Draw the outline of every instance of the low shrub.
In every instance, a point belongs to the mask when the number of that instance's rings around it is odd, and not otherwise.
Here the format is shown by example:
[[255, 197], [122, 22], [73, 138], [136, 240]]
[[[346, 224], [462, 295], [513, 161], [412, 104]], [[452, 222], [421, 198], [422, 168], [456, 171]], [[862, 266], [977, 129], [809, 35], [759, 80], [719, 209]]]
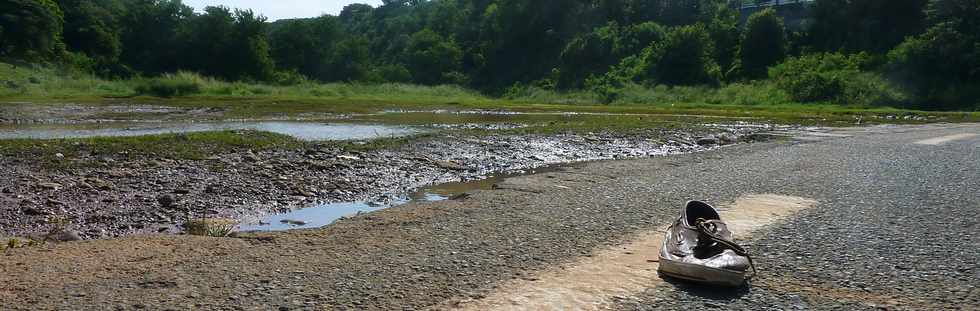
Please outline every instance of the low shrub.
[[156, 78], [146, 79], [138, 82], [135, 91], [140, 95], [149, 95], [161, 97], [172, 97], [193, 95], [201, 92], [207, 83], [207, 79], [195, 73], [183, 72], [179, 72], [175, 74], [165, 74]]
[[192, 235], [214, 237], [225, 237], [231, 234], [237, 225], [236, 221], [229, 219], [206, 218], [204, 219], [195, 219], [185, 222], [184, 226], [188, 234]]
[[867, 67], [870, 58], [864, 54], [846, 55], [838, 53], [823, 53], [806, 55], [789, 59], [784, 62], [769, 69], [769, 75], [778, 88], [788, 93], [792, 100], [804, 103], [823, 102], [830, 102], [847, 105], [870, 106], [890, 105], [900, 103], [906, 99], [905, 95], [889, 82], [876, 73], [862, 70]]
[[275, 84], [281, 86], [291, 86], [309, 83], [309, 79], [305, 76], [294, 70], [290, 70], [288, 71], [278, 71], [274, 73], [272, 79]]
[[653, 44], [643, 52], [642, 71], [640, 71], [641, 78], [649, 84], [682, 85], [707, 85], [718, 86], [721, 78], [721, 69], [711, 56], [714, 50], [713, 42], [703, 25], [698, 24], [674, 28], [668, 32], [664, 40]]

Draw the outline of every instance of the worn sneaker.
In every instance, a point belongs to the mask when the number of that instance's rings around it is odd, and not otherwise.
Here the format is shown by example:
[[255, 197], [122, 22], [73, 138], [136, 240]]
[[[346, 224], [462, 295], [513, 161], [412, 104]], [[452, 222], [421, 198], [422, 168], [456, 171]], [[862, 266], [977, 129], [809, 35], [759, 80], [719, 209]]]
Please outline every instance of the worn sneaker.
[[660, 251], [659, 272], [664, 275], [676, 278], [724, 286], [740, 286], [747, 278], [747, 271], [750, 267], [755, 275], [755, 268], [746, 250], [732, 241], [732, 234], [721, 220], [717, 211], [709, 204], [698, 201], [689, 201], [677, 221], [667, 229], [663, 246]]

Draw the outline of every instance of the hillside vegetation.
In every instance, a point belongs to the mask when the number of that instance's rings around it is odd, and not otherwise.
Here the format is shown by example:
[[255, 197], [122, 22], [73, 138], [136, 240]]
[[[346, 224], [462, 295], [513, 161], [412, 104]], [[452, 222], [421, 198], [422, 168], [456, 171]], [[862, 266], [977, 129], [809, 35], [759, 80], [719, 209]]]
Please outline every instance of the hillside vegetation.
[[834, 105], [854, 107], [891, 107], [936, 110], [977, 110], [980, 95], [980, 0], [818, 0], [810, 4], [807, 28], [788, 31], [777, 11], [768, 8], [739, 21], [738, 3], [724, 0], [386, 0], [379, 8], [357, 3], [346, 7], [339, 15], [271, 22], [253, 11], [211, 6], [198, 13], [178, 0], [0, 0], [0, 57], [14, 73], [1, 78], [0, 97], [117, 96], [147, 95], [163, 97], [234, 96], [341, 97], [365, 91], [392, 94], [436, 94], [469, 99], [496, 98], [607, 104], [680, 103], [755, 105]]

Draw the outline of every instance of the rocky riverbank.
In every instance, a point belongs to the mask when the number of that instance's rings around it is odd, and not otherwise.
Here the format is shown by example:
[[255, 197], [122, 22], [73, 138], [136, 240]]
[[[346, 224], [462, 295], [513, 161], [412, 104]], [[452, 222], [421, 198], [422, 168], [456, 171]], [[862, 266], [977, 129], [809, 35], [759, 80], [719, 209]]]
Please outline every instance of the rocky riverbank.
[[496, 172], [507, 172], [563, 163], [610, 159], [633, 158], [699, 151], [747, 140], [766, 128], [737, 126], [678, 130], [648, 130], [631, 134], [594, 133], [588, 134], [529, 134], [493, 135], [445, 134], [423, 139], [398, 147], [368, 151], [353, 151], [331, 143], [309, 144], [302, 148], [256, 152], [245, 150], [215, 155], [202, 160], [179, 160], [164, 158], [109, 155], [91, 155], [69, 160], [87, 161], [96, 165], [53, 170], [45, 169], [32, 159], [0, 157], [0, 196], [0, 234], [10, 236], [37, 236], [64, 227], [86, 240], [142, 233], [180, 233], [182, 224], [190, 217], [213, 217], [241, 219], [286, 211], [319, 203], [358, 201], [387, 202], [403, 196], [420, 187], [436, 183], [474, 179]]

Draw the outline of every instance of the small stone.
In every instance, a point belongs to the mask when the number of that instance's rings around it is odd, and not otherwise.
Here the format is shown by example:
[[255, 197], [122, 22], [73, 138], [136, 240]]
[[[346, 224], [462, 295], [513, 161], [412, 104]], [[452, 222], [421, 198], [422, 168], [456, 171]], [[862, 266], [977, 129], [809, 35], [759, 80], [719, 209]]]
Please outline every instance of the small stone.
[[59, 158], [63, 158], [65, 157], [64, 154], [60, 153], [56, 153], [55, 156], [55, 157]]
[[697, 139], [696, 143], [701, 146], [713, 145], [717, 145], [719, 144], [719, 140], [717, 138], [713, 137], [704, 137]]
[[46, 236], [47, 241], [48, 240], [59, 242], [64, 242], [81, 241], [82, 239], [79, 233], [73, 230], [54, 230]]
[[62, 185], [57, 183], [39, 183], [38, 186], [42, 188], [52, 190], [56, 190], [62, 188]]
[[24, 214], [29, 215], [36, 216], [47, 215], [51, 215], [51, 212], [41, 209], [33, 207], [26, 207], [21, 210]]
[[738, 138], [736, 135], [729, 133], [725, 133], [719, 136], [720, 143], [725, 144], [732, 144], [738, 142]]
[[173, 195], [168, 194], [164, 194], [157, 197], [157, 200], [160, 205], [165, 208], [171, 207], [176, 201], [176, 200]]
[[441, 168], [449, 170], [454, 170], [459, 171], [466, 170], [467, 168], [457, 163], [450, 161], [437, 161], [436, 160], [435, 165]]
[[113, 188], [113, 184], [107, 181], [97, 178], [86, 178], [85, 181], [86, 182], [96, 188], [103, 190], [110, 190]]
[[253, 151], [249, 150], [246, 154], [242, 156], [242, 159], [249, 162], [259, 162], [261, 159], [256, 155], [255, 155]]
[[288, 219], [284, 219], [279, 222], [289, 225], [296, 226], [303, 226], [307, 224], [305, 221]]

